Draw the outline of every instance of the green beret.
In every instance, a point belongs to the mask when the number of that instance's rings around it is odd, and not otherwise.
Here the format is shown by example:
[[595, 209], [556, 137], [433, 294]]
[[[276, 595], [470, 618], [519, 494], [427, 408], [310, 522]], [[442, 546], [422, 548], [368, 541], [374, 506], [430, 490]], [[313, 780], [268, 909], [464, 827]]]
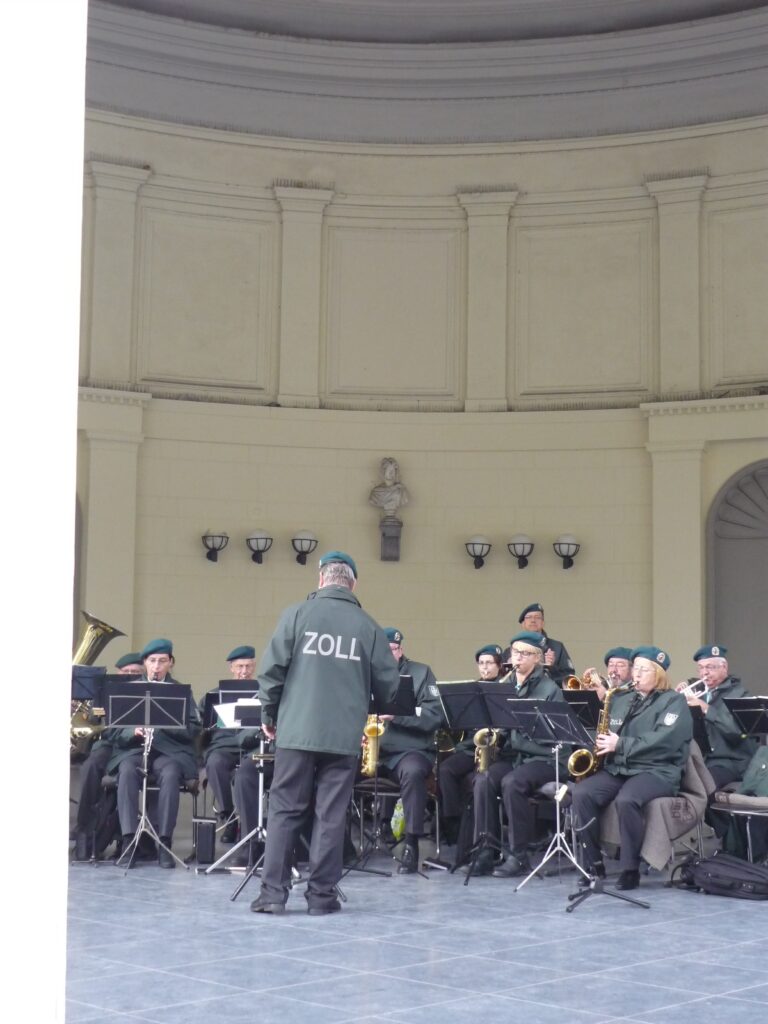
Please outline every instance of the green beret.
[[240, 659], [254, 659], [256, 655], [255, 648], [249, 645], [241, 645], [232, 650], [227, 656], [225, 660], [229, 662]]
[[320, 557], [319, 562], [320, 570], [326, 565], [332, 563], [342, 563], [347, 565], [352, 571], [356, 580], [358, 576], [357, 568], [355, 563], [351, 556], [338, 550], [334, 550], [326, 553]]
[[404, 639], [401, 631], [393, 627], [388, 627], [383, 630], [389, 642], [400, 645]]
[[173, 657], [173, 646], [171, 640], [164, 638], [158, 638], [151, 641], [145, 646], [140, 655], [140, 660], [143, 661], [152, 654], [166, 654]]
[[693, 660], [698, 662], [700, 660], [704, 658], [717, 657], [725, 657], [728, 649], [720, 645], [706, 645], [699, 648], [693, 655]]
[[130, 652], [122, 656], [116, 661], [115, 666], [116, 668], [120, 669], [132, 664], [140, 664], [143, 660], [142, 652]]
[[518, 641], [537, 648], [544, 651], [547, 645], [547, 639], [542, 633], [531, 631], [521, 631], [510, 639], [510, 646]]
[[539, 603], [535, 603], [527, 606], [520, 614], [518, 621], [521, 625], [525, 617], [528, 613], [533, 612], [540, 612], [543, 616], [544, 612], [543, 606]]
[[604, 656], [604, 663], [606, 666], [611, 658], [622, 659], [629, 662], [632, 658], [632, 651], [629, 647], [618, 646], [607, 651]]
[[480, 656], [486, 654], [491, 655], [496, 658], [501, 659], [502, 653], [502, 649], [499, 645], [493, 644], [487, 644], [475, 652], [475, 660], [478, 661]]
[[638, 657], [643, 657], [660, 665], [664, 670], [668, 669], [671, 663], [670, 657], [665, 651], [655, 646], [649, 645], [647, 646], [640, 646], [633, 649], [631, 653], [631, 660], [634, 661]]

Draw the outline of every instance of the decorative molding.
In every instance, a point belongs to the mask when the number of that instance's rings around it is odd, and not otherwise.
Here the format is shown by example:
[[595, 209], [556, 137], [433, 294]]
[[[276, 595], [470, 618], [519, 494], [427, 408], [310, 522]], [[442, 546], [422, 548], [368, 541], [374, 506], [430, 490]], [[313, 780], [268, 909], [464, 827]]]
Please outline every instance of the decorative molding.
[[307, 139], [364, 139], [377, 142], [412, 141], [552, 139], [640, 131], [765, 114], [763, 98], [768, 90], [768, 11], [761, 9], [646, 29], [553, 39], [518, 39], [500, 42], [391, 45], [273, 37], [149, 14], [92, 0], [89, 11], [86, 89], [88, 106], [174, 122]]
[[714, 532], [717, 537], [732, 539], [768, 539], [768, 469], [759, 469], [740, 478], [734, 486], [728, 489], [720, 503], [714, 525]]
[[135, 406], [141, 408], [145, 407], [152, 398], [152, 394], [145, 391], [133, 390], [123, 390], [108, 383], [98, 383], [92, 382], [88, 385], [81, 385], [78, 390], [80, 400], [85, 403]]
[[748, 396], [728, 397], [686, 400], [677, 400], [673, 401], [662, 399], [655, 403], [641, 403], [639, 407], [640, 411], [649, 417], [684, 415], [693, 415], [764, 410], [768, 413], [768, 396], [762, 395]]

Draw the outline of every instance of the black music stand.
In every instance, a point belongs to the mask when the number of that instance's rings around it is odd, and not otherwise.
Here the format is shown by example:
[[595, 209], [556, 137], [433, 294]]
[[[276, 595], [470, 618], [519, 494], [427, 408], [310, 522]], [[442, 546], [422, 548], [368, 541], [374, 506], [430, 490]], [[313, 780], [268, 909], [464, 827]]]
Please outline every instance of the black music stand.
[[752, 696], [754, 697], [723, 698], [724, 703], [741, 729], [744, 737], [751, 736], [760, 736], [768, 733], [768, 697], [762, 696]]
[[141, 765], [138, 769], [142, 776], [141, 805], [139, 820], [133, 838], [116, 862], [116, 867], [128, 857], [127, 871], [132, 865], [141, 836], [146, 833], [173, 857], [175, 861], [187, 870], [189, 866], [162, 842], [147, 812], [147, 790], [149, 771], [149, 755], [155, 729], [172, 730], [186, 730], [188, 726], [188, 715], [192, 689], [187, 684], [151, 682], [147, 681], [140, 684], [130, 683], [130, 691], [126, 691], [124, 682], [104, 684], [105, 720], [108, 726], [114, 728], [143, 728], [144, 734]]
[[[382, 834], [378, 764], [372, 778], [373, 785], [370, 794], [372, 799], [373, 815], [372, 827], [369, 833], [365, 831], [363, 821], [364, 814], [363, 805], [361, 800], [360, 819], [361, 851], [357, 858], [345, 868], [342, 878], [353, 871], [391, 877], [391, 871], [366, 867], [368, 862], [375, 852], [381, 852]], [[371, 713], [376, 715], [387, 714], [395, 716], [410, 716], [415, 714], [416, 702], [412, 676], [401, 673], [394, 700], [377, 705], [372, 698]]]

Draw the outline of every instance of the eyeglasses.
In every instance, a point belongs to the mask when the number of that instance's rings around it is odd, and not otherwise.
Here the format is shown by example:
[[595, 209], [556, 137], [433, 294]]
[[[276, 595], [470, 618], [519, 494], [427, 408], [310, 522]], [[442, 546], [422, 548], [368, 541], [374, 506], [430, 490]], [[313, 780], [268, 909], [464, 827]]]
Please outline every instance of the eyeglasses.
[[536, 652], [534, 651], [521, 649], [512, 647], [511, 649], [511, 653], [526, 657], [534, 656]]
[[637, 674], [645, 674], [650, 673], [656, 670], [651, 666], [647, 666], [645, 667], [641, 667], [633, 668], [633, 672]]

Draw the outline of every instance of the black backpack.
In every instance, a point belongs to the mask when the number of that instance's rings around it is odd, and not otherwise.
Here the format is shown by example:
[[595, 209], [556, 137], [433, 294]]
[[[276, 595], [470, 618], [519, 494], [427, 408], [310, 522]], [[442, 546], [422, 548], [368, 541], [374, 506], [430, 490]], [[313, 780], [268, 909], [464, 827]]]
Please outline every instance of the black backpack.
[[709, 894], [755, 900], [768, 899], [768, 866], [747, 861], [719, 851], [709, 857], [703, 858], [691, 857], [674, 869], [668, 885], [693, 891], [700, 891]]

